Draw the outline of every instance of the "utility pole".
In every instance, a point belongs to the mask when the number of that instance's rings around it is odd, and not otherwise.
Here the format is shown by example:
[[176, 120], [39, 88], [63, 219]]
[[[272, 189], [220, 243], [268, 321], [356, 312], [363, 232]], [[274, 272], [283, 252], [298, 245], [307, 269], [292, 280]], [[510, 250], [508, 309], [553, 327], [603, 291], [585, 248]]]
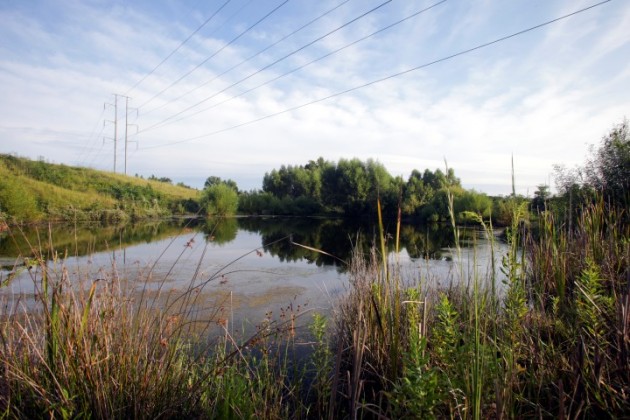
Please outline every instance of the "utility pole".
[[127, 172], [127, 161], [128, 139], [128, 109], [129, 97], [125, 97], [125, 145], [124, 166], [124, 173], [126, 176]]

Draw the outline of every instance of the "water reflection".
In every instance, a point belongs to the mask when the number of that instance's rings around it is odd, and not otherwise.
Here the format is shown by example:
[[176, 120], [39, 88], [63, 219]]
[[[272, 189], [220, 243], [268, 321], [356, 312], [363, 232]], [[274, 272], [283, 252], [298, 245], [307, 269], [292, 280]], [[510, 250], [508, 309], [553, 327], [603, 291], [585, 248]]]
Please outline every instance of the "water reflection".
[[225, 218], [223, 219], [206, 219], [203, 224], [197, 224], [201, 227], [207, 241], [211, 241], [219, 245], [231, 243], [236, 238], [239, 227], [238, 219], [234, 218]]
[[0, 256], [3, 268], [10, 268], [17, 258], [33, 256], [40, 253], [44, 256], [50, 256], [55, 252], [59, 255], [82, 256], [105, 251], [120, 247], [127, 247], [135, 244], [150, 243], [180, 233], [185, 222], [181, 221], [157, 221], [138, 224], [116, 225], [90, 224], [73, 225], [55, 224], [43, 226], [20, 228], [14, 228], [0, 234]]
[[[371, 247], [378, 244], [379, 239], [378, 227], [374, 224], [338, 219], [319, 219], [297, 218], [295, 219], [271, 219], [264, 222], [258, 219], [246, 219], [239, 221], [239, 228], [261, 234], [263, 244], [274, 243], [264, 248], [283, 261], [291, 261], [306, 260], [319, 266], [330, 265], [339, 266], [340, 271], [346, 268], [340, 261], [349, 261], [353, 248], [358, 247], [368, 256]], [[450, 253], [444, 251], [454, 246], [453, 230], [448, 226], [432, 224], [430, 225], [402, 225], [400, 233], [400, 249], [406, 251], [411, 259], [451, 260]], [[395, 224], [385, 226], [386, 245], [389, 252], [395, 251]], [[471, 238], [478, 233], [473, 229], [460, 229], [460, 240], [469, 239], [468, 243], [472, 243]], [[290, 242], [306, 245], [309, 247], [324, 251], [332, 256], [324, 254], [302, 247], [297, 247]], [[291, 241], [278, 241], [287, 236], [291, 236]]]
[[[367, 255], [371, 246], [379, 245], [377, 225], [342, 219], [253, 217], [249, 218], [206, 219], [189, 219], [167, 220], [118, 226], [94, 224], [73, 226], [57, 225], [5, 232], [0, 235], [0, 262], [4, 270], [11, 269], [16, 262], [20, 263], [22, 257], [32, 256], [37, 252], [50, 257], [55, 250], [59, 255], [78, 256], [89, 255], [105, 251], [118, 250], [141, 244], [147, 244], [189, 232], [201, 232], [206, 242], [218, 245], [228, 245], [235, 240], [239, 231], [249, 232], [259, 235], [260, 242], [256, 247], [263, 246], [265, 251], [283, 262], [305, 261], [320, 266], [333, 266], [343, 271], [346, 266], [339, 261], [349, 261], [353, 247], [359, 247]], [[437, 224], [424, 225], [402, 225], [400, 233], [400, 249], [405, 251], [411, 259], [450, 260], [450, 250], [454, 245], [453, 231], [450, 227]], [[386, 244], [390, 252], [394, 251], [395, 224], [385, 225]], [[477, 233], [475, 229], [460, 229], [460, 244], [472, 244]], [[302, 244], [314, 249], [297, 246], [292, 243]], [[329, 256], [312, 249], [324, 250]]]

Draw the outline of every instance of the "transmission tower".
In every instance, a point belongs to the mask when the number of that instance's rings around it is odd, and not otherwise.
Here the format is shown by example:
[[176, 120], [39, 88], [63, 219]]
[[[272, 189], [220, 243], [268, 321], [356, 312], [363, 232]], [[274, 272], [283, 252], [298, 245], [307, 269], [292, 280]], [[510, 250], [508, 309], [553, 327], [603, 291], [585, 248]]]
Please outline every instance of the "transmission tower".
[[114, 126], [114, 133], [113, 138], [105, 137], [103, 139], [103, 143], [107, 140], [112, 140], [114, 144], [113, 172], [116, 173], [117, 159], [117, 132], [118, 110], [118, 98], [120, 95], [114, 93], [114, 103], [104, 103], [104, 110], [109, 106], [114, 108], [114, 116], [113, 120], [106, 120], [102, 123], [105, 125], [108, 123], [112, 123]]
[[124, 173], [127, 174], [127, 155], [129, 139], [128, 138], [128, 131], [129, 125], [138, 127], [134, 124], [129, 124], [129, 111], [133, 108], [129, 108], [129, 101], [131, 97], [119, 94], [113, 94], [114, 98], [114, 103], [104, 103], [104, 109], [109, 106], [114, 108], [114, 118], [111, 120], [105, 120], [103, 124], [110, 123], [114, 125], [114, 133], [113, 137], [105, 137], [103, 141], [109, 140], [113, 141], [114, 145], [113, 168], [114, 173], [117, 173], [118, 135], [118, 106], [119, 98], [125, 98], [125, 110], [124, 147], [125, 152], [124, 157]]

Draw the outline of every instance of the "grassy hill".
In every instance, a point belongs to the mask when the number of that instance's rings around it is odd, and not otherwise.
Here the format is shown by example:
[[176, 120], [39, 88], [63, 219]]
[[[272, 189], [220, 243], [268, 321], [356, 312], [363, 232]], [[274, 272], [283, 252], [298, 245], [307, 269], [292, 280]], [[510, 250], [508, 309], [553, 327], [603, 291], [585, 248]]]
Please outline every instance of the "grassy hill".
[[36, 161], [9, 155], [0, 154], [0, 214], [6, 218], [26, 222], [45, 220], [106, 220], [111, 221], [157, 217], [194, 212], [198, 209], [198, 190], [174, 185], [168, 183], [90, 169]]

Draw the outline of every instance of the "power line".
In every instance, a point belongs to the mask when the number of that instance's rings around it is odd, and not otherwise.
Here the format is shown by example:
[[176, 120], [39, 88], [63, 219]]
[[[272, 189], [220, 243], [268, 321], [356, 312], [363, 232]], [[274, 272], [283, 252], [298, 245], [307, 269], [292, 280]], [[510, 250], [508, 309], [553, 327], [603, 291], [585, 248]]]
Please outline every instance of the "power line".
[[94, 154], [87, 164], [87, 166], [91, 166], [100, 154], [102, 150], [104, 147], [104, 143], [102, 143], [100, 147]]
[[402, 76], [427, 67], [482, 49], [507, 40], [541, 28], [576, 15], [582, 13], [609, 2], [613, 0], [605, 0], [583, 8], [576, 11], [508, 35], [496, 39], [433, 61], [420, 65], [362, 84], [327, 96], [296, 106], [252, 120], [201, 135], [177, 141], [152, 146], [148, 146], [142, 149], [150, 149], [168, 146], [192, 141], [212, 136], [249, 125], [287, 113], [349, 93], [367, 87], [398, 77]]
[[[77, 160], [79, 162], [84, 162], [88, 157], [95, 149], [94, 144], [95, 140], [99, 138], [104, 130], [104, 126], [101, 122], [103, 118], [105, 111], [105, 107], [103, 107], [99, 116], [96, 123], [87, 139], [87, 143], [91, 143], [90, 145], [86, 144], [81, 151]], [[99, 126], [101, 126], [101, 129], [99, 133], [95, 135], [96, 131]]]
[[[138, 127], [136, 126], [138, 125], [129, 123], [129, 101], [130, 97], [125, 96], [125, 116], [124, 145], [124, 174], [127, 175], [127, 169], [128, 147], [129, 142], [128, 137], [128, 130], [130, 125]], [[135, 107], [134, 109], [137, 115], [137, 110]], [[136, 142], [137, 145], [137, 141]]]
[[266, 70], [284, 60], [340, 30], [376, 11], [388, 4], [392, 2], [392, 0], [386, 0], [386, 1], [367, 11], [349, 21], [302, 46], [267, 65], [232, 84], [194, 104], [175, 114], [141, 131], [147, 131], [188, 111], [202, 104], [224, 92], [237, 85]]
[[[341, 51], [357, 44], [378, 34], [390, 29], [431, 9], [447, 1], [443, 0], [390, 24], [382, 28], [356, 40], [339, 48], [286, 72], [238, 94], [191, 114], [182, 117], [178, 119], [169, 122], [172, 123], [178, 122], [199, 114], [231, 101], [278, 80], [298, 71], [308, 66], [331, 56]], [[169, 120], [189, 110], [187, 109], [147, 128], [143, 132], [166, 125]]]
[[[102, 119], [97, 122], [101, 127], [99, 132], [93, 131], [95, 132], [89, 136], [88, 141], [92, 141], [90, 146], [86, 146], [77, 161], [80, 166], [87, 165], [87, 162], [94, 160], [91, 157], [95, 152], [97, 148], [96, 145], [98, 144], [97, 141], [102, 135], [105, 128], [104, 124], [101, 123]], [[99, 149], [99, 151], [104, 147], [101, 141], [101, 146]]]
[[326, 16], [350, 1], [351, 0], [344, 0], [343, 2], [330, 9], [279, 39], [271, 44], [245, 59], [229, 68], [211, 79], [196, 87], [190, 90], [176, 98], [161, 105], [149, 111], [144, 112], [145, 116], [174, 102], [179, 100], [184, 97], [205, 86], [253, 59], [254, 58], [267, 51], [287, 39]]
[[132, 86], [124, 95], [127, 95], [138, 86], [151, 75], [171, 57], [185, 44], [197, 33], [211, 21], [231, 0], [228, 0], [218, 9], [205, 21], [183, 41], [170, 53], [158, 64], [148, 73]]
[[184, 79], [210, 60], [226, 48], [231, 45], [256, 26], [265, 20], [283, 6], [291, 0], [285, 0], [269, 12], [268, 13], [231, 40], [205, 59], [168, 86], [156, 94], [151, 98], [139, 106], [141, 108], [145, 106], [149, 103]]

